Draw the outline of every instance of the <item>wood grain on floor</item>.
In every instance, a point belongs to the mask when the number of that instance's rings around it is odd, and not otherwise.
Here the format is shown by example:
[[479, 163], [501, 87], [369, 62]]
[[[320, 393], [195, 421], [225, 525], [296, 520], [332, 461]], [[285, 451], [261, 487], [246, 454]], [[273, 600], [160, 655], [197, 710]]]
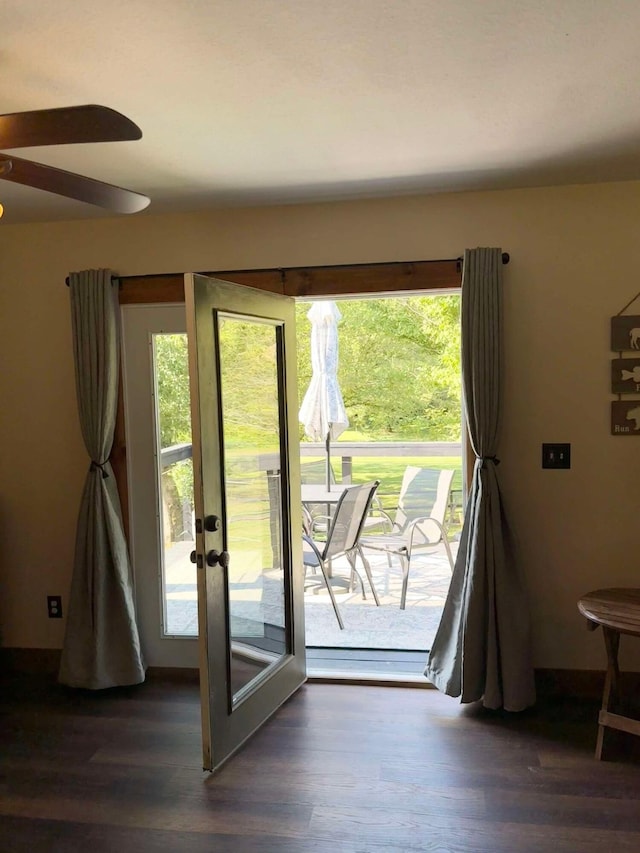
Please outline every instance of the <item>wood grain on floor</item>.
[[640, 760], [631, 738], [620, 736], [610, 745], [608, 762], [594, 761], [597, 703], [577, 699], [549, 700], [520, 715], [491, 713], [478, 706], [465, 706], [432, 690], [329, 684], [307, 684], [214, 776], [201, 771], [198, 685], [157, 680], [132, 688], [92, 693], [61, 688], [45, 676], [5, 676], [0, 684], [0, 852], [109, 853], [199, 853], [203, 851], [374, 853], [404, 851], [580, 853], [640, 850]]

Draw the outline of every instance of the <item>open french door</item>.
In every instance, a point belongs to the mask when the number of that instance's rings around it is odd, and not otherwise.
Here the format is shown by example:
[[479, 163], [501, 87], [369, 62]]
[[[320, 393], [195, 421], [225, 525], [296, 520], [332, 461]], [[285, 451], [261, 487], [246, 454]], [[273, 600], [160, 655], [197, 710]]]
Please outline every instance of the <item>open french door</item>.
[[306, 680], [299, 463], [295, 362], [295, 317], [293, 299], [190, 273], [185, 278], [193, 453], [196, 548], [192, 556], [197, 565], [199, 645], [204, 769], [215, 770]]

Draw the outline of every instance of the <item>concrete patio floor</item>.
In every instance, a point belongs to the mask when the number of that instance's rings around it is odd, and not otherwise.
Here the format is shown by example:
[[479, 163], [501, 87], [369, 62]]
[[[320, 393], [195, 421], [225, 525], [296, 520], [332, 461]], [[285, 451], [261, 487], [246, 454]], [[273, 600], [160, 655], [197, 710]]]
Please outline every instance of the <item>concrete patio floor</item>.
[[[333, 568], [338, 604], [345, 626], [343, 631], [339, 627], [321, 574], [305, 576], [305, 632], [307, 647], [329, 648], [429, 650], [439, 623], [451, 575], [448, 561], [442, 548], [427, 554], [414, 556], [411, 564], [406, 609], [400, 610], [401, 572], [396, 560], [390, 569], [384, 555], [368, 552], [374, 581], [382, 606], [376, 607], [365, 576], [364, 582], [367, 599], [363, 600], [360, 588], [350, 592], [337, 580], [349, 578], [347, 561], [336, 561]], [[182, 542], [167, 551], [167, 633], [197, 637], [197, 609], [196, 570], [187, 557], [193, 543]], [[234, 601], [232, 610], [236, 617], [256, 626], [262, 619], [281, 625], [281, 608], [270, 606], [268, 571], [251, 577], [247, 583], [246, 600]], [[275, 577], [273, 586], [280, 598], [280, 582]], [[455, 555], [457, 542], [451, 545]]]

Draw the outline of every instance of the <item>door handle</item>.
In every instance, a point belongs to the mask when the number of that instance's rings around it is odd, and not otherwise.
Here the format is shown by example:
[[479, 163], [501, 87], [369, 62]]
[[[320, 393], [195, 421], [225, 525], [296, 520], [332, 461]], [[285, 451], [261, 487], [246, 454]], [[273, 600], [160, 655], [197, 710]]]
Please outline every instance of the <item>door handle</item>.
[[[207, 515], [204, 520], [204, 529], [209, 532], [214, 532], [220, 529], [220, 517], [213, 515]], [[196, 518], [195, 522], [196, 524], [196, 531], [198, 534], [202, 533], [203, 524], [201, 518]]]
[[226, 551], [219, 552], [215, 550], [210, 550], [206, 556], [206, 561], [208, 566], [213, 567], [218, 564], [223, 568], [227, 568], [230, 561], [230, 554]]
[[194, 549], [190, 554], [190, 560], [192, 563], [196, 563], [198, 568], [202, 568], [203, 563], [202, 558]]

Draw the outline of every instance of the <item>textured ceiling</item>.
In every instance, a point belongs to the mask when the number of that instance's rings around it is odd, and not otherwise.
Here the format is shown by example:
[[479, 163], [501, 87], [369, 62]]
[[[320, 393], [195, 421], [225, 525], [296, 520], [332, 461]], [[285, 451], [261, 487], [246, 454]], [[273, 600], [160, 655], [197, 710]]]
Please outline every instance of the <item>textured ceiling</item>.
[[[0, 5], [0, 113], [94, 103], [118, 109], [142, 127], [142, 141], [19, 149], [15, 154], [146, 193], [152, 200], [147, 214], [219, 206], [339, 199], [409, 193], [640, 179], [640, 4], [635, 0], [350, 0], [87, 0], [4, 0]], [[0, 180], [6, 222], [106, 216], [100, 209]]]

